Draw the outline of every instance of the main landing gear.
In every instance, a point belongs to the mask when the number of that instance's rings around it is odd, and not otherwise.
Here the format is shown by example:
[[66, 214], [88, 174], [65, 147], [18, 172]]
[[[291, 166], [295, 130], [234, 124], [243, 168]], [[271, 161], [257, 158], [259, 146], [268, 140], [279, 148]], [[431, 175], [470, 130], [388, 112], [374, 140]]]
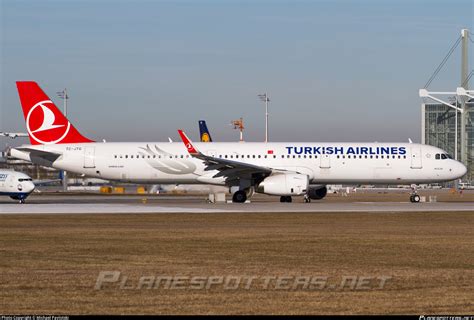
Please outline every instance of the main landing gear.
[[292, 197], [290, 196], [281, 196], [280, 198], [280, 202], [285, 203], [283, 202], [291, 203], [292, 201]]

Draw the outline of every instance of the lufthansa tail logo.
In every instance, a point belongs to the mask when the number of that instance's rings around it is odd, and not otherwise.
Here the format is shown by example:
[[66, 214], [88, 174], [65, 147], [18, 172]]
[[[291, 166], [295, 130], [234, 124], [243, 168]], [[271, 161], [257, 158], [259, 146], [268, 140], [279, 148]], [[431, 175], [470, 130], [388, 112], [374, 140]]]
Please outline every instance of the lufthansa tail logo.
[[208, 133], [203, 133], [201, 137], [201, 141], [204, 142], [209, 142], [210, 140]]

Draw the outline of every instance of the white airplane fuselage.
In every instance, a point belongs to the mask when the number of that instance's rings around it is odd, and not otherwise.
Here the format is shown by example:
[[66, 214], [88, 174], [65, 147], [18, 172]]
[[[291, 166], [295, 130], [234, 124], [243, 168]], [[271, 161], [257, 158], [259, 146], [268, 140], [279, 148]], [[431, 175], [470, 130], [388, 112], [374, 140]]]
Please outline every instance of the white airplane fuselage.
[[[457, 179], [466, 174], [466, 167], [461, 163], [448, 157], [445, 151], [432, 146], [412, 143], [256, 143], [250, 142], [232, 143], [194, 143], [194, 145], [205, 155], [264, 167], [307, 175], [311, 184], [412, 184], [441, 182]], [[110, 143], [90, 143], [35, 145], [21, 146], [33, 149], [60, 154], [57, 159], [50, 163], [51, 167], [103, 179], [134, 183], [155, 184], [204, 184], [225, 185], [224, 177], [215, 177], [217, 170], [205, 170], [204, 162], [189, 155], [183, 143], [144, 142], [140, 143]], [[13, 148], [10, 152], [13, 157], [34, 162], [29, 152]]]

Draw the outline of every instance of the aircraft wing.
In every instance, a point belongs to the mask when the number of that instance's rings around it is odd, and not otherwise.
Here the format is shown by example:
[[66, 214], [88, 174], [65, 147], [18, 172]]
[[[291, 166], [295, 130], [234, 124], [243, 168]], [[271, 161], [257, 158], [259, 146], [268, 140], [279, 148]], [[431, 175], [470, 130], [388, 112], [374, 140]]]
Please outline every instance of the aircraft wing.
[[60, 179], [50, 179], [48, 180], [34, 180], [32, 181], [35, 186], [37, 186], [51, 184], [57, 183], [63, 181]]
[[62, 154], [53, 152], [45, 151], [32, 148], [24, 147], [20, 147], [16, 148], [13, 148], [20, 151], [29, 152], [30, 154], [30, 159], [37, 158], [47, 161], [52, 163], [53, 162], [59, 158]]
[[205, 155], [198, 151], [192, 144], [192, 143], [182, 130], [177, 130], [190, 155], [196, 158], [203, 160], [206, 166], [205, 170], [210, 171], [215, 170], [220, 171], [213, 178], [221, 177], [225, 177], [226, 181], [240, 179], [242, 178], [255, 180], [259, 181], [270, 175], [274, 170], [270, 168], [237, 161], [219, 158]]
[[9, 137], [13, 139], [17, 138], [18, 137], [26, 137], [29, 135], [26, 133], [18, 133], [4, 132], [0, 132], [0, 136]]

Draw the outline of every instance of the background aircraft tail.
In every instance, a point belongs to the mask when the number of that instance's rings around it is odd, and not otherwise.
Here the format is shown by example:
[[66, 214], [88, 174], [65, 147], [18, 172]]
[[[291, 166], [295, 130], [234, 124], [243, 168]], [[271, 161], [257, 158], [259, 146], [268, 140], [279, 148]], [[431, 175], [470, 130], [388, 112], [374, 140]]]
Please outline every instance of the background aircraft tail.
[[205, 120], [199, 120], [200, 139], [201, 142], [212, 142], [212, 139], [210, 134]]
[[47, 144], [78, 143], [87, 143], [93, 141], [81, 135], [50, 99], [43, 91], [36, 82], [30, 81], [20, 81], [16, 82], [30, 141], [32, 145]]

